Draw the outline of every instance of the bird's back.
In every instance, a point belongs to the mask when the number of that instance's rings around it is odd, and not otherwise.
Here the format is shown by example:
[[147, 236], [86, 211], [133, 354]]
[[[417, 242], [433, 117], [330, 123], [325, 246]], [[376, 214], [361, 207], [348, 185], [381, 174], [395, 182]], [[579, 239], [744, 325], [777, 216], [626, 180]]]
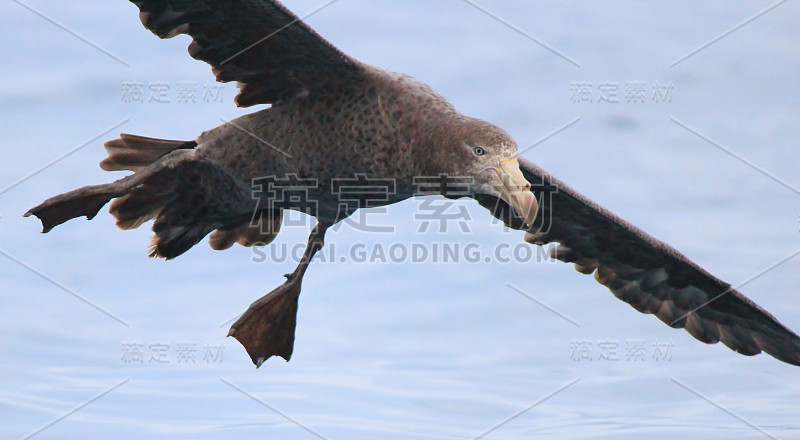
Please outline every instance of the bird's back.
[[267, 176], [292, 174], [319, 179], [321, 184], [328, 184], [331, 180], [353, 178], [356, 174], [407, 181], [422, 171], [416, 152], [430, 147], [430, 125], [438, 125], [438, 121], [458, 114], [452, 105], [430, 87], [410, 76], [381, 69], [364, 64], [360, 80], [337, 84], [335, 79], [312, 95], [300, 95], [278, 103], [269, 108], [240, 117], [202, 134], [198, 139], [200, 155], [211, 159], [245, 181]]

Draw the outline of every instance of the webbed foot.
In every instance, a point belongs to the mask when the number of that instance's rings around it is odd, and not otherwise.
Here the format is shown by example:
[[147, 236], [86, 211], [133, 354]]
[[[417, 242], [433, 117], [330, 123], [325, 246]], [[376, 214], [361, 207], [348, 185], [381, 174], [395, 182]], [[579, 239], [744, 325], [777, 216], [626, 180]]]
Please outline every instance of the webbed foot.
[[248, 308], [231, 327], [228, 336], [232, 336], [243, 345], [256, 367], [260, 367], [267, 359], [274, 355], [279, 356], [289, 361], [293, 351], [298, 303], [298, 299], [301, 288], [300, 278], [289, 277], [285, 283], [254, 302]]

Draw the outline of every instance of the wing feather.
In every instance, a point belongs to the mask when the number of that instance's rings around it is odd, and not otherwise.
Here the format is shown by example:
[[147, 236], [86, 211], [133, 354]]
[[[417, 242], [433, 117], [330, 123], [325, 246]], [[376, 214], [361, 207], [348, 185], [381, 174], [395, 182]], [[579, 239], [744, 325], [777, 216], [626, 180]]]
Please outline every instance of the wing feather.
[[243, 107], [259, 104], [269, 104], [295, 96], [302, 96], [334, 83], [351, 79], [360, 68], [359, 62], [343, 53], [320, 36], [278, 1], [268, 0], [131, 0], [140, 10], [140, 18], [145, 27], [161, 38], [171, 38], [179, 34], [189, 34], [193, 39], [188, 48], [191, 57], [211, 64], [213, 73], [220, 82], [237, 81], [240, 92], [236, 98], [237, 105]]
[[[594, 203], [528, 160], [520, 159], [521, 169], [540, 201], [540, 209], [533, 232], [526, 233], [526, 240], [536, 244], [559, 243], [552, 251], [552, 256], [562, 261], [573, 263], [578, 271], [586, 274], [594, 272], [595, 279], [610, 289], [614, 295], [642, 313], [653, 314], [672, 327], [685, 329], [695, 338], [706, 343], [720, 342], [743, 355], [754, 355], [763, 351], [782, 361], [800, 366], [800, 338], [770, 314], [728, 284], [707, 272], [674, 249]], [[491, 196], [480, 195], [475, 198], [510, 227], [523, 230], [527, 228], [506, 203]]]

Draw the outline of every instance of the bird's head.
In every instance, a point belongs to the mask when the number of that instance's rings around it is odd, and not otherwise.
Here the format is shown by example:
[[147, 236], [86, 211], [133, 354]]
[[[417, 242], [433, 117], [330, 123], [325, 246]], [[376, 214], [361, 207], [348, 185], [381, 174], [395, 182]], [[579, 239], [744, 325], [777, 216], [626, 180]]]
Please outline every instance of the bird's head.
[[531, 227], [538, 212], [538, 204], [530, 185], [519, 168], [517, 143], [502, 129], [487, 122], [471, 118], [460, 121], [459, 135], [453, 138], [450, 150], [454, 160], [458, 165], [459, 170], [471, 178], [470, 190], [471, 194], [485, 194], [497, 197], [509, 204], [520, 218]]

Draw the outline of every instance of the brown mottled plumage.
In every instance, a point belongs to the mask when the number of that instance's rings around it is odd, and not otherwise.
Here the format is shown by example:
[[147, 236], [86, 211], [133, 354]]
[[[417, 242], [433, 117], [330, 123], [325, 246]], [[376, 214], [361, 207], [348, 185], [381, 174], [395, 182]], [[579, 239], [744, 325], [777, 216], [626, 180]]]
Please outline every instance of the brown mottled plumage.
[[[558, 242], [553, 257], [574, 264], [579, 273], [592, 274], [618, 297], [641, 312], [652, 313], [671, 326], [683, 328], [706, 344], [721, 341], [735, 351], [751, 356], [763, 350], [784, 362], [800, 365], [800, 339], [767, 312], [666, 245], [590, 201], [526, 160], [517, 160], [517, 145], [503, 130], [491, 124], [459, 114], [443, 97], [416, 79], [359, 62], [336, 49], [275, 0], [131, 0], [139, 9], [143, 25], [163, 39], [186, 33], [193, 38], [188, 50], [193, 57], [208, 62], [219, 81], [237, 81], [241, 90], [235, 101], [238, 105], [273, 104], [270, 108], [235, 119], [202, 134], [194, 141], [168, 141], [125, 134], [105, 144], [110, 156], [101, 163], [103, 170], [131, 170], [135, 173], [110, 184], [89, 186], [54, 197], [27, 212], [40, 218], [46, 231], [79, 215], [91, 219], [107, 201], [120, 229], [132, 229], [154, 218], [152, 256], [174, 259], [208, 235], [213, 249], [226, 249], [236, 243], [248, 246], [270, 243], [279, 231], [283, 209], [298, 209], [318, 218], [301, 262], [284, 284], [255, 302], [231, 328], [230, 334], [244, 345], [256, 366], [274, 354], [289, 359], [293, 348], [298, 298], [303, 275], [313, 255], [323, 246], [325, 230], [361, 206], [389, 205], [415, 195], [415, 176], [469, 177], [467, 192], [512, 228], [527, 230], [526, 241], [537, 244]], [[385, 198], [360, 198], [356, 204], [342, 204], [336, 184], [343, 181], [366, 190], [385, 184]], [[310, 203], [298, 206], [294, 197], [299, 189]], [[458, 197], [450, 193], [442, 183], [442, 195]]]

